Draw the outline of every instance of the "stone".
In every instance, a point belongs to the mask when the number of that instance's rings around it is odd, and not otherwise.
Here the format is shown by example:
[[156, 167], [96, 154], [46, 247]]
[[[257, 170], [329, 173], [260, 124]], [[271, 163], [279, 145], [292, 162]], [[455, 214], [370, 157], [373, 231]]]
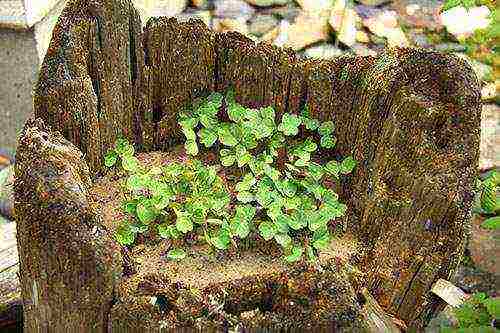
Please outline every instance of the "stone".
[[311, 16], [304, 12], [299, 15], [294, 23], [292, 24], [285, 20], [280, 21], [279, 33], [274, 42], [278, 46], [282, 46], [289, 47], [297, 51], [317, 42], [323, 41], [327, 39], [329, 34], [328, 28], [327, 17], [322, 15], [318, 16]]
[[369, 35], [364, 31], [362, 30], [357, 30], [356, 32], [355, 39], [357, 42], [364, 43], [369, 43], [370, 41]]
[[338, 0], [333, 7], [330, 14], [329, 21], [330, 26], [337, 32], [337, 39], [344, 44], [348, 46], [352, 46], [356, 40], [356, 22], [361, 20], [360, 19], [354, 9], [344, 0]]
[[213, 24], [214, 22], [214, 27], [215, 31], [221, 32], [234, 31], [240, 32], [241, 34], [248, 35], [248, 27], [246, 24], [246, 20], [243, 18], [234, 18], [236, 19], [228, 18], [215, 18]]
[[318, 45], [307, 48], [304, 52], [304, 56], [307, 58], [327, 59], [331, 59], [342, 55], [346, 53], [345, 52], [331, 44], [327, 43], [323, 43]]
[[481, 97], [483, 101], [489, 102], [493, 101], [497, 101], [497, 104], [500, 104], [498, 102], [500, 98], [500, 80], [497, 80], [494, 82], [489, 83], [484, 86], [483, 87], [481, 91]]
[[492, 73], [492, 67], [471, 58], [465, 54], [461, 53], [454, 53], [457, 57], [461, 58], [467, 62], [472, 68], [476, 74], [479, 81], [487, 81], [487, 78], [491, 77]]
[[255, 11], [254, 7], [253, 7], [246, 2], [242, 0], [215, 0], [214, 5], [215, 9], [213, 13], [214, 16], [220, 18], [233, 18], [231, 19], [240, 18], [246, 20], [250, 19], [254, 15]]
[[199, 9], [209, 9], [209, 1], [207, 0], [191, 0], [191, 5], [196, 8]]
[[425, 28], [431, 31], [439, 30], [443, 27], [440, 21], [439, 16], [440, 11], [444, 2], [443, 0], [396, 0], [391, 4], [391, 8], [396, 11], [402, 24], [411, 28]]
[[423, 48], [428, 48], [432, 45], [431, 44], [428, 38], [424, 33], [418, 32], [412, 30], [407, 33], [408, 38], [412, 45]]
[[389, 2], [392, 0], [358, 0], [361, 4], [369, 6], [378, 6]]
[[275, 16], [271, 15], [262, 15], [258, 14], [252, 18], [249, 23], [249, 32], [253, 35], [258, 36], [256, 37], [261, 37], [278, 26], [279, 25], [279, 21]]
[[295, 0], [304, 11], [313, 12], [321, 12], [325, 10], [331, 10], [334, 5], [335, 1], [329, 0]]
[[278, 26], [271, 30], [261, 37], [260, 41], [266, 42], [270, 44], [276, 44], [275, 42], [276, 40], [280, 34], [280, 28], [282, 24], [281, 23], [285, 22], [286, 25], [289, 22], [285, 20], [283, 20]]
[[149, 0], [132, 0], [135, 7], [138, 11], [141, 18], [142, 24], [144, 26], [146, 25], [147, 21], [150, 17], [163, 16], [171, 17], [179, 14], [183, 12], [186, 8], [188, 4], [188, 0], [157, 0], [153, 1]]
[[469, 243], [469, 248], [472, 259], [476, 267], [500, 277], [500, 263], [498, 253], [500, 253], [500, 244], [497, 239], [500, 239], [500, 230], [490, 230], [480, 227], [481, 223], [485, 220], [485, 217], [480, 215], [475, 215], [472, 221], [472, 228], [471, 237]]
[[481, 6], [469, 8], [467, 9], [461, 6], [456, 6], [441, 13], [440, 16], [441, 23], [445, 26], [448, 32], [456, 37], [457, 39], [469, 37], [477, 30], [486, 28], [490, 23], [491, 19], [489, 18], [490, 14], [490, 9], [486, 6]]
[[297, 18], [302, 11], [300, 7], [299, 7], [293, 2], [288, 2], [285, 6], [281, 6], [265, 8], [260, 9], [258, 13], [265, 15], [272, 15], [280, 19], [283, 19], [292, 22]]
[[457, 43], [453, 43], [449, 42], [447, 43], [441, 43], [433, 46], [434, 49], [438, 51], [446, 53], [457, 52], [462, 52], [466, 51], [466, 47], [464, 45]]
[[290, 1], [288, 0], [245, 0], [250, 4], [258, 7], [262, 7], [279, 6], [284, 5], [288, 3]]
[[480, 146], [479, 169], [482, 170], [494, 167], [495, 166], [500, 167], [500, 149], [497, 148], [500, 147], [500, 107], [495, 104], [485, 104], [482, 109], [481, 118]]
[[363, 44], [357, 43], [351, 46], [351, 50], [357, 55], [362, 56], [376, 56], [377, 54], [377, 52], [371, 49], [365, 45]]
[[175, 16], [179, 21], [183, 22], [188, 21], [191, 19], [200, 19], [208, 26], [206, 27], [211, 27], [211, 22], [212, 18], [209, 10], [196, 10], [194, 11], [186, 11], [182, 13]]
[[[368, 28], [372, 32], [380, 37], [384, 37], [387, 38], [387, 43], [390, 47], [399, 46], [409, 46], [408, 40], [398, 24], [397, 14], [395, 11], [375, 8], [371, 11], [364, 11], [365, 15], [361, 15], [364, 26]], [[356, 7], [360, 9], [360, 6]]]

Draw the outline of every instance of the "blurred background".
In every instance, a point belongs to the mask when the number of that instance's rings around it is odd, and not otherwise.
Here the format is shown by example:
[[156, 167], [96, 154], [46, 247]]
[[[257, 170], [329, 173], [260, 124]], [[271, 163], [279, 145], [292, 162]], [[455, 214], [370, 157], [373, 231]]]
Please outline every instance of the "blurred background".
[[[256, 41], [262, 41], [295, 49], [301, 57], [329, 59], [343, 55], [375, 55], [386, 46], [410, 46], [436, 50], [457, 55], [470, 63], [483, 87], [481, 93], [483, 102], [479, 170], [483, 180], [492, 169], [500, 168], [500, 116], [499, 77], [500, 14], [495, 0], [210, 0], [132, 0], [140, 13], [143, 24], [152, 16], [174, 16], [180, 19], [199, 18], [215, 31], [238, 31]], [[0, 0], [0, 224], [12, 220], [12, 198], [13, 168], [17, 137], [25, 121], [32, 113], [32, 87], [50, 40], [52, 30], [67, 0]], [[454, 282], [467, 292], [484, 291], [490, 295], [496, 295], [499, 289], [500, 266], [498, 262], [498, 232], [479, 228], [484, 217], [475, 213], [473, 230], [466, 257]]]

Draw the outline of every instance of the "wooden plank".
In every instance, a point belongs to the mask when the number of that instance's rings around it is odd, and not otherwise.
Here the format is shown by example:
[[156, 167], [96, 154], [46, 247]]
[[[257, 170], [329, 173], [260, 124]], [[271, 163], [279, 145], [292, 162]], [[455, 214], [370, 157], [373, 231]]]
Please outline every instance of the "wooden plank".
[[16, 224], [12, 222], [0, 223], [0, 234], [2, 235], [0, 240], [0, 329], [18, 322], [22, 321], [22, 305], [19, 280], [18, 274], [19, 270], [19, 262], [16, 238], [15, 239]]

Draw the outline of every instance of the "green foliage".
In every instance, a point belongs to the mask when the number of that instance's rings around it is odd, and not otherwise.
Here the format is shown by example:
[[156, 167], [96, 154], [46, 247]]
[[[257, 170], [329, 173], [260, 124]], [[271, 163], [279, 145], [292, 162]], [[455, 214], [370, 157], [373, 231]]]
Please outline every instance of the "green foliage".
[[442, 9], [440, 10], [445, 11], [454, 7], [461, 6], [465, 7], [466, 8], [470, 8], [476, 5], [476, 1], [474, 0], [446, 0], [443, 5]]
[[[109, 167], [115, 165], [120, 158], [123, 167], [129, 174], [125, 184], [129, 197], [122, 207], [137, 222], [134, 227], [125, 222], [118, 231], [117, 240], [122, 244], [130, 245], [134, 243], [136, 234], [148, 232], [153, 223], [161, 238], [170, 239], [180, 245], [186, 237], [196, 234], [196, 239], [204, 241], [219, 250], [226, 250], [251, 234], [267, 241], [274, 241], [282, 248], [286, 262], [295, 262], [305, 257], [314, 261], [319, 251], [326, 249], [333, 238], [329, 227], [332, 221], [344, 215], [348, 207], [338, 201], [338, 196], [330, 187], [332, 182], [352, 172], [357, 162], [350, 156], [339, 162], [334, 160], [322, 162], [320, 149], [331, 149], [335, 143], [334, 131], [335, 127], [332, 121], [321, 122], [310, 117], [307, 107], [300, 115], [284, 113], [279, 124], [275, 122], [276, 114], [272, 107], [250, 109], [236, 103], [233, 94], [230, 90], [225, 96], [215, 92], [200, 103], [180, 113], [178, 122], [186, 140], [184, 146], [186, 153], [194, 157], [206, 149], [214, 149], [218, 154], [220, 165], [205, 165], [198, 160], [192, 158], [181, 164], [173, 162], [167, 165], [146, 169], [134, 155], [133, 146], [121, 138], [105, 157], [105, 164]], [[176, 248], [168, 253], [167, 257], [172, 260], [180, 260], [187, 255], [182, 249]], [[231, 190], [219, 174], [223, 168], [225, 175], [237, 180]], [[221, 121], [218, 115], [224, 102], [226, 106], [228, 122]], [[301, 129], [317, 136], [310, 135], [303, 140], [296, 136]], [[313, 140], [319, 137], [319, 144]]]
[[500, 179], [500, 174], [497, 170], [492, 170], [487, 176], [484, 181], [477, 181], [480, 189], [479, 210], [477, 206], [474, 211], [487, 215], [493, 215], [488, 218], [483, 222], [481, 226], [486, 229], [497, 230], [500, 228], [500, 197], [499, 193]]
[[458, 331], [494, 332], [496, 331], [490, 326], [491, 320], [500, 318], [500, 299], [487, 297], [484, 293], [475, 293], [458, 308], [454, 310], [456, 316], [458, 320]]

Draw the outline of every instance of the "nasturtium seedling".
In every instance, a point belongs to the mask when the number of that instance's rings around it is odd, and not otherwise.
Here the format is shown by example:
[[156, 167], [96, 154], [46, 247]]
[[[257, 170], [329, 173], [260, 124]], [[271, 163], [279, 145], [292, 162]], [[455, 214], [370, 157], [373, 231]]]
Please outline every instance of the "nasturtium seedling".
[[286, 261], [290, 262], [294, 262], [299, 260], [300, 259], [302, 255], [304, 250], [303, 249], [301, 246], [294, 246], [291, 250], [291, 254], [285, 257]]
[[[334, 126], [332, 121], [319, 121], [311, 116], [306, 106], [300, 115], [283, 113], [280, 121], [276, 122], [276, 113], [273, 107], [249, 108], [236, 103], [233, 92], [229, 91], [225, 96], [219, 93], [213, 93], [199, 103], [179, 112], [179, 126], [185, 138], [184, 149], [189, 158], [183, 163], [173, 161], [163, 166], [144, 167], [134, 155], [134, 147], [121, 137], [112, 149], [106, 154], [104, 164], [109, 167], [116, 165], [119, 159], [128, 175], [124, 184], [127, 191], [127, 197], [123, 204], [123, 209], [133, 221], [123, 223], [117, 230], [116, 238], [121, 244], [132, 245], [138, 232], [147, 236], [155, 229], [160, 238], [173, 240], [184, 247], [188, 238], [204, 241], [210, 246], [219, 250], [225, 250], [251, 235], [265, 241], [276, 242], [282, 250], [286, 261], [295, 262], [303, 259], [316, 260], [318, 252], [328, 247], [333, 236], [328, 232], [331, 222], [345, 214], [348, 207], [338, 201], [338, 196], [331, 187], [331, 181], [338, 181], [339, 175], [351, 173], [357, 162], [349, 156], [340, 161], [324, 161], [320, 153], [335, 147]], [[169, 260], [182, 260], [187, 253], [176, 246], [166, 254]], [[208, 165], [199, 155], [208, 151], [218, 157]], [[299, 132], [306, 134], [304, 138], [297, 137]]]
[[184, 250], [180, 249], [173, 249], [169, 251], [167, 255], [167, 259], [175, 261], [178, 261], [184, 259], [186, 256], [186, 254]]
[[129, 223], [125, 223], [118, 228], [116, 234], [116, 238], [119, 243], [123, 245], [130, 245], [134, 242], [135, 238], [135, 234], [130, 227]]
[[115, 165], [118, 159], [118, 155], [115, 150], [109, 150], [107, 154], [105, 156], [105, 166], [107, 167], [111, 167]]
[[291, 114], [285, 113], [282, 118], [282, 121], [278, 127], [278, 130], [282, 132], [286, 135], [289, 136], [294, 136], [298, 134], [298, 128], [302, 121], [302, 120], [299, 116]]

